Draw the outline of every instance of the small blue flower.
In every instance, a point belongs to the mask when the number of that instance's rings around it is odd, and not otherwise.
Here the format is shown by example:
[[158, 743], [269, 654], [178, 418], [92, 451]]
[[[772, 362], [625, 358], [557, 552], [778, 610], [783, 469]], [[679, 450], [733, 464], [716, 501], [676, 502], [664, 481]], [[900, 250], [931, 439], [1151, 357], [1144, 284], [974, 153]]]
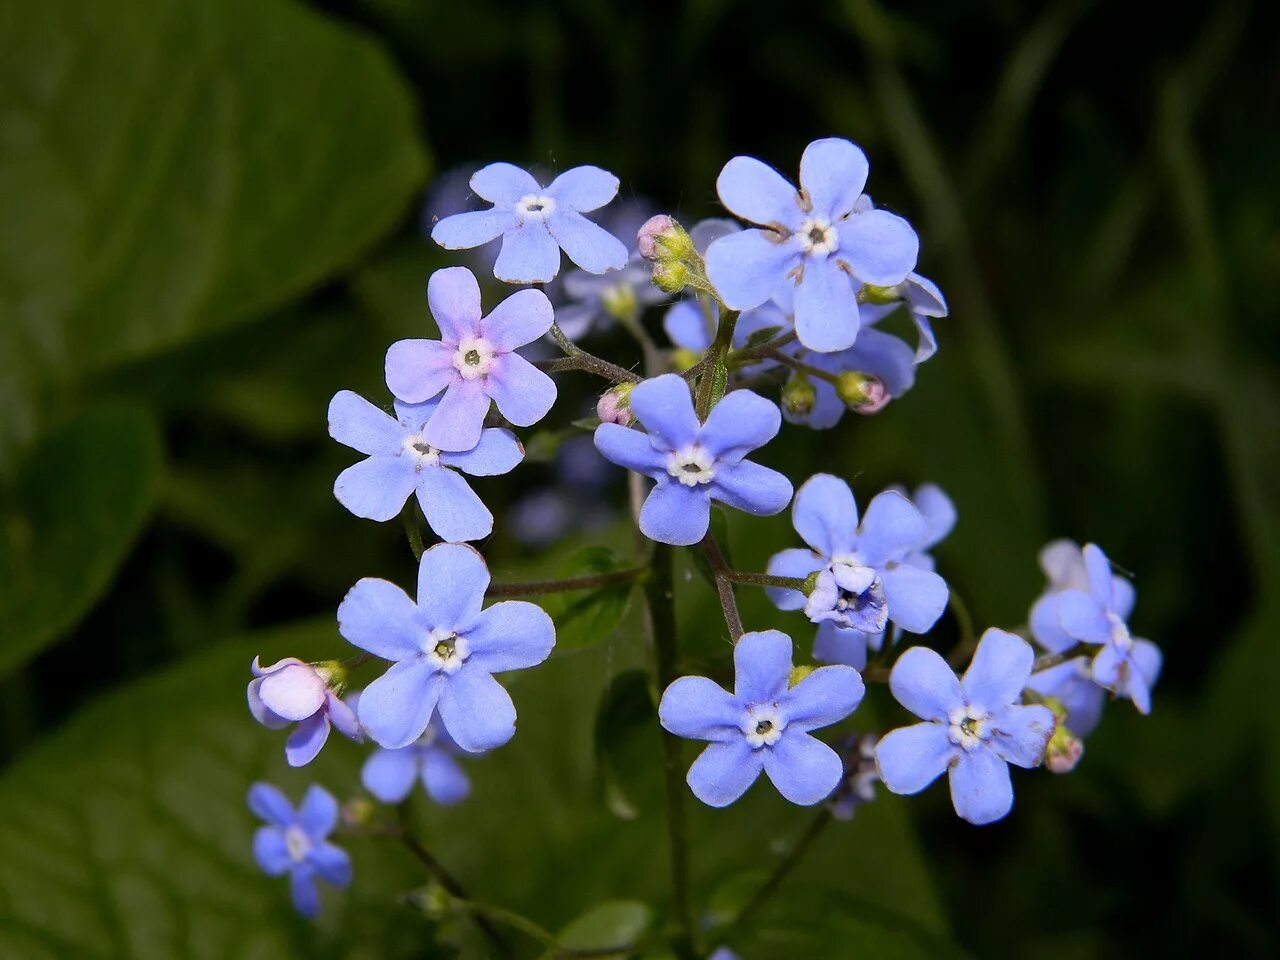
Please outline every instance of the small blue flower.
[[937, 651], [921, 647], [909, 648], [896, 662], [890, 676], [890, 688], [897, 701], [926, 722], [894, 730], [883, 737], [875, 750], [881, 780], [894, 794], [918, 794], [945, 771], [949, 773], [952, 802], [958, 815], [973, 824], [985, 824], [1001, 819], [1011, 810], [1013, 795], [1008, 763], [1030, 769], [1040, 764], [1055, 725], [1053, 713], [1043, 705], [1024, 705], [1020, 702], [1035, 656], [1030, 644], [1017, 635], [993, 628], [984, 632], [964, 677], [958, 678]]
[[271, 877], [290, 875], [292, 900], [299, 913], [311, 919], [318, 915], [320, 904], [316, 881], [317, 877], [339, 888], [351, 883], [351, 865], [348, 853], [326, 840], [337, 826], [339, 811], [337, 801], [327, 790], [315, 784], [309, 788], [296, 812], [284, 794], [274, 786], [259, 781], [248, 792], [248, 808], [267, 824], [256, 831], [253, 843], [254, 856], [260, 868]]
[[445, 541], [481, 540], [492, 532], [493, 516], [458, 471], [475, 476], [493, 476], [507, 473], [523, 460], [524, 450], [510, 431], [498, 428], [483, 428], [477, 445], [463, 453], [438, 450], [425, 439], [425, 428], [442, 402], [436, 399], [415, 405], [395, 401], [395, 418], [351, 391], [339, 391], [330, 403], [328, 414], [330, 437], [368, 456], [340, 473], [333, 488], [338, 501], [356, 516], [385, 522], [398, 515], [410, 495], [415, 493], [427, 523]]
[[645, 308], [661, 302], [669, 296], [652, 283], [650, 264], [637, 254], [633, 254], [622, 269], [599, 275], [580, 270], [570, 271], [564, 278], [564, 292], [567, 302], [557, 309], [557, 321], [567, 337], [575, 341], [594, 328], [603, 329], [611, 318], [635, 317]]
[[700, 541], [707, 532], [713, 498], [756, 516], [776, 514], [791, 500], [792, 486], [784, 475], [742, 458], [774, 437], [780, 426], [780, 415], [775, 405], [746, 389], [730, 392], [714, 407], [704, 424], [699, 422], [687, 383], [678, 375], [666, 374], [638, 384], [629, 396], [632, 412], [648, 433], [610, 423], [601, 424], [595, 431], [595, 444], [605, 458], [622, 467], [649, 476], [657, 482], [644, 503], [639, 517], [640, 530], [652, 540], [675, 545], [689, 545]]
[[880, 779], [875, 763], [875, 748], [879, 738], [874, 733], [844, 737], [837, 746], [844, 764], [844, 774], [840, 784], [828, 800], [828, 805], [834, 818], [844, 821], [852, 820], [858, 807], [875, 800], [875, 785]]
[[295, 767], [307, 765], [316, 757], [328, 738], [331, 725], [345, 736], [358, 742], [362, 737], [356, 716], [330, 686], [328, 675], [316, 665], [291, 657], [262, 668], [256, 656], [250, 668], [254, 678], [248, 685], [247, 694], [249, 709], [256, 720], [269, 729], [281, 729], [294, 722], [298, 725], [286, 740], [285, 751], [288, 763]]
[[[899, 491], [887, 490], [873, 498], [860, 525], [857, 506], [848, 484], [831, 474], [815, 474], [799, 490], [793, 508], [793, 526], [811, 549], [791, 548], [772, 556], [767, 569], [773, 575], [802, 578], [819, 571], [816, 585], [807, 599], [799, 590], [769, 588], [770, 599], [782, 610], [804, 609], [812, 622], [870, 634], [881, 633], [890, 621], [907, 632], [922, 633], [930, 629], [945, 609], [949, 594], [946, 582], [929, 568], [913, 562], [930, 545], [931, 527], [921, 510]], [[846, 663], [855, 651], [840, 656]], [[865, 664], [865, 646], [860, 655]]]
[[382, 803], [395, 804], [407, 799], [416, 781], [420, 780], [431, 799], [442, 805], [452, 805], [463, 801], [470, 793], [470, 780], [456, 758], [462, 751], [441, 724], [438, 717], [433, 717], [425, 732], [411, 745], [397, 749], [377, 749], [369, 756], [362, 768], [361, 779], [364, 787]]
[[368, 685], [359, 697], [358, 716], [366, 732], [381, 746], [392, 749], [406, 747], [421, 738], [437, 708], [444, 729], [463, 750], [475, 753], [501, 746], [513, 737], [516, 712], [510, 697], [492, 674], [534, 666], [548, 658], [556, 640], [551, 618], [537, 605], [522, 601], [506, 601], [481, 609], [490, 576], [483, 559], [473, 548], [460, 544], [438, 544], [423, 553], [419, 566], [417, 603], [396, 585], [382, 579], [364, 578], [349, 591], [338, 610], [339, 633], [355, 646], [394, 663], [385, 674]]
[[504, 417], [516, 426], [530, 426], [544, 418], [558, 395], [553, 380], [514, 350], [543, 336], [550, 329], [554, 315], [549, 299], [539, 290], [520, 290], [499, 303], [488, 316], [481, 316], [480, 290], [474, 274], [462, 266], [435, 271], [428, 280], [427, 295], [430, 310], [440, 329], [441, 340], [409, 339], [393, 343], [386, 356], [386, 384], [397, 399], [407, 404], [421, 404], [444, 393], [427, 420], [421, 435], [429, 447], [452, 452], [471, 451], [480, 442], [483, 422], [492, 401]]
[[619, 182], [612, 174], [593, 166], [574, 167], [558, 176], [545, 189], [526, 171], [507, 163], [494, 163], [479, 169], [469, 183], [476, 194], [494, 205], [489, 209], [455, 214], [438, 222], [430, 235], [442, 247], [453, 250], [474, 248], [502, 236], [502, 247], [493, 267], [496, 278], [511, 283], [547, 283], [559, 272], [561, 248], [580, 268], [595, 274], [623, 268], [627, 260], [627, 248], [612, 235], [581, 215], [608, 204], [617, 194]]
[[732, 694], [704, 676], [679, 677], [665, 691], [658, 708], [663, 728], [680, 737], [711, 741], [688, 771], [687, 781], [695, 796], [711, 807], [725, 807], [741, 797], [763, 770], [784, 798], [799, 805], [813, 805], [823, 800], [840, 784], [844, 768], [835, 750], [810, 735], [810, 731], [838, 722], [852, 713], [863, 699], [864, 685], [858, 671], [846, 666], [826, 666], [813, 671], [794, 686], [788, 686], [792, 667], [792, 640], [777, 630], [744, 633], [734, 648], [735, 686]]
[[864, 152], [847, 140], [830, 138], [809, 143], [801, 159], [799, 192], [775, 170], [755, 158], [741, 156], [730, 159], [721, 172], [716, 185], [722, 203], [735, 214], [761, 227], [722, 237], [709, 246], [706, 257], [707, 276], [730, 309], [745, 310], [756, 306], [793, 284], [797, 334], [807, 348], [828, 353], [852, 347], [861, 327], [856, 292], [859, 285], [892, 286], [902, 283], [915, 266], [919, 245], [915, 231], [901, 218], [861, 201], [869, 167]]

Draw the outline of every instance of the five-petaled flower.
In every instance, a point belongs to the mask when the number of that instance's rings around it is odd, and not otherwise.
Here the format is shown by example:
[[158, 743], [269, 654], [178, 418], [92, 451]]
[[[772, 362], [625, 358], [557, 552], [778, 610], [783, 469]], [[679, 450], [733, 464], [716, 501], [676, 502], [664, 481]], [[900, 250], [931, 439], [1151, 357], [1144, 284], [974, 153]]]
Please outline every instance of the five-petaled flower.
[[471, 547], [460, 544], [439, 544], [424, 552], [419, 565], [417, 603], [395, 584], [377, 578], [363, 578], [348, 593], [338, 610], [339, 632], [353, 645], [395, 663], [362, 691], [357, 708], [361, 724], [372, 739], [385, 748], [403, 748], [421, 738], [436, 711], [445, 730], [462, 749], [474, 753], [500, 746], [513, 737], [516, 713], [511, 697], [492, 674], [534, 666], [548, 658], [556, 640], [551, 618], [537, 605], [522, 601], [506, 601], [481, 609], [490, 576], [482, 556]]
[[790, 687], [793, 641], [778, 630], [745, 633], [734, 647], [735, 685], [732, 694], [707, 677], [687, 676], [675, 680], [664, 693], [658, 709], [661, 725], [676, 736], [711, 741], [688, 770], [687, 781], [695, 796], [712, 807], [724, 807], [739, 799], [763, 771], [786, 800], [801, 805], [813, 805], [825, 799], [841, 782], [845, 768], [834, 749], [810, 735], [810, 731], [836, 723], [851, 714], [863, 699], [864, 686], [859, 672], [848, 666], [826, 666], [815, 670]]
[[419, 780], [432, 800], [442, 805], [451, 805], [463, 801], [470, 793], [470, 780], [456, 758], [462, 752], [441, 724], [438, 717], [433, 717], [426, 730], [414, 743], [399, 749], [377, 749], [368, 758], [362, 768], [361, 780], [365, 788], [377, 799], [388, 804], [400, 803], [410, 795], [415, 781]]
[[482, 428], [478, 442], [469, 451], [453, 452], [438, 449], [425, 440], [425, 428], [440, 405], [439, 399], [413, 405], [396, 400], [394, 418], [351, 391], [340, 391], [331, 401], [328, 413], [330, 436], [368, 457], [339, 473], [333, 490], [340, 503], [357, 516], [385, 522], [398, 515], [410, 495], [415, 493], [428, 525], [445, 541], [477, 540], [488, 536], [493, 530], [493, 515], [458, 471], [475, 476], [491, 476], [507, 473], [523, 460], [524, 450], [511, 432], [500, 428]]
[[638, 526], [652, 540], [675, 545], [688, 545], [700, 541], [708, 530], [712, 498], [754, 515], [772, 515], [782, 510], [791, 499], [792, 485], [785, 475], [742, 458], [774, 437], [780, 426], [778, 407], [746, 389], [730, 392], [715, 406], [703, 424], [696, 415], [688, 385], [679, 375], [666, 374], [638, 384], [628, 397], [632, 413], [648, 433], [610, 423], [602, 423], [595, 431], [595, 444], [607, 460], [656, 480], [641, 510]]
[[707, 276], [728, 307], [739, 310], [754, 308], [788, 285], [793, 285], [797, 335], [806, 348], [826, 352], [846, 349], [854, 343], [860, 327], [857, 290], [860, 285], [896, 286], [915, 268], [919, 245], [915, 232], [903, 218], [875, 208], [862, 196], [870, 166], [862, 150], [847, 140], [831, 138], [810, 142], [801, 159], [799, 192], [775, 170], [757, 159], [741, 156], [730, 159], [716, 181], [720, 200], [731, 212], [760, 227], [725, 236], [712, 243], [706, 253]]
[[480, 290], [474, 274], [463, 266], [438, 270], [429, 277], [427, 293], [429, 308], [441, 331], [441, 340], [411, 339], [395, 342], [387, 352], [385, 369], [387, 386], [399, 401], [415, 405], [444, 394], [426, 422], [421, 437], [429, 447], [446, 451], [469, 451], [480, 442], [483, 422], [492, 401], [507, 420], [519, 426], [530, 426], [546, 416], [557, 396], [554, 382], [514, 350], [546, 334], [553, 322], [553, 309], [545, 294], [537, 290], [520, 290], [502, 301], [486, 316], [482, 316]]
[[[793, 508], [793, 526], [811, 549], [791, 548], [772, 556], [768, 566], [769, 574], [803, 579], [818, 572], [814, 588], [807, 598], [797, 589], [769, 588], [770, 599], [783, 610], [803, 609], [812, 622], [873, 635], [883, 631], [890, 621], [907, 632], [922, 633], [931, 628], [945, 609], [949, 595], [947, 585], [921, 557], [933, 542], [930, 523], [920, 509], [898, 490], [887, 490], [874, 497], [860, 523], [856, 503], [848, 484], [831, 474], [814, 474], [799, 490]], [[865, 644], [860, 655], [865, 663]]]
[[527, 171], [508, 163], [490, 163], [471, 176], [471, 189], [493, 205], [490, 209], [460, 213], [441, 219], [430, 234], [441, 247], [454, 250], [474, 248], [502, 236], [502, 247], [494, 265], [495, 277], [509, 283], [547, 283], [559, 272], [561, 248], [576, 265], [593, 274], [620, 269], [627, 263], [628, 250], [617, 238], [581, 215], [608, 204], [617, 194], [620, 181], [613, 175], [595, 166], [579, 166], [563, 172], [544, 188]]
[[345, 887], [351, 882], [351, 865], [348, 853], [326, 840], [338, 823], [339, 809], [336, 799], [318, 784], [310, 786], [296, 811], [282, 792], [270, 784], [258, 782], [248, 792], [248, 808], [267, 824], [258, 829], [253, 840], [254, 856], [260, 868], [270, 876], [290, 875], [292, 900], [299, 913], [312, 919], [319, 913], [320, 903], [315, 879], [320, 878], [337, 887]]
[[891, 731], [877, 744], [876, 755], [881, 781], [895, 794], [916, 794], [948, 770], [953, 805], [958, 815], [973, 824], [986, 824], [1002, 818], [1011, 810], [1013, 795], [1008, 763], [1030, 769], [1040, 764], [1055, 725], [1053, 713], [1044, 705], [1023, 705], [1020, 699], [1035, 657], [1030, 644], [1019, 636], [993, 628], [984, 632], [965, 675], [958, 679], [939, 653], [924, 647], [911, 647], [900, 656], [890, 675], [890, 689], [897, 700], [925, 722]]
[[285, 751], [288, 764], [296, 767], [308, 764], [316, 757], [328, 738], [331, 725], [349, 739], [360, 741], [361, 733], [356, 716], [330, 684], [331, 674], [325, 667], [289, 657], [263, 668], [255, 656], [251, 669], [254, 679], [248, 684], [247, 697], [250, 711], [256, 720], [269, 729], [281, 729], [294, 722], [298, 725], [286, 740]]

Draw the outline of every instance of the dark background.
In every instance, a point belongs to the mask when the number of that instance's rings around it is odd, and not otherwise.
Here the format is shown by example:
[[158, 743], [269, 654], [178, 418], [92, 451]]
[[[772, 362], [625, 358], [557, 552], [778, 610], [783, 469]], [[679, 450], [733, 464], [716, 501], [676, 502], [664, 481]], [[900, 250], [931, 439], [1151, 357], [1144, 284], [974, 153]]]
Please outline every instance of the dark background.
[[[730, 155], [749, 152], [791, 174], [807, 141], [835, 134], [859, 142], [872, 160], [871, 194], [918, 226], [922, 272], [940, 282], [952, 308], [914, 390], [872, 419], [849, 416], [829, 435], [788, 427], [763, 456], [798, 480], [819, 469], [842, 473], [863, 502], [887, 483], [937, 481], [956, 499], [961, 522], [937, 556], [981, 625], [1018, 626], [1041, 585], [1035, 550], [1054, 535], [1099, 542], [1138, 584], [1134, 630], [1159, 642], [1166, 660], [1149, 719], [1115, 703], [1073, 775], [1020, 774], [1013, 815], [982, 830], [956, 820], [940, 787], [915, 800], [884, 799], [835, 829], [780, 896], [743, 956], [937, 956], [946, 940], [978, 956], [1275, 955], [1280, 809], [1280, 397], [1275, 299], [1280, 292], [1280, 76], [1276, 11], [1266, 4], [948, 3], [500, 3], [496, 2], [230, 3], [197, 9], [169, 0], [127, 0], [104, 9], [20, 0], [0, 13], [0, 819], [0, 955], [17, 957], [446, 956], [466, 924], [435, 924], [393, 898], [421, 879], [402, 852], [356, 839], [356, 887], [313, 929], [290, 918], [282, 885], [256, 876], [248, 856], [247, 783], [268, 775], [295, 796], [315, 778], [350, 796], [360, 750], [335, 742], [313, 770], [286, 771], [278, 738], [254, 726], [241, 701], [250, 657], [340, 655], [331, 615], [346, 588], [364, 574], [410, 583], [413, 569], [399, 525], [358, 522], [331, 500], [332, 477], [352, 458], [324, 435], [326, 400], [346, 386], [382, 402], [381, 355], [394, 338], [431, 333], [421, 291], [430, 269], [452, 262], [418, 232], [424, 192], [436, 173], [497, 158], [555, 169], [595, 162], [621, 176], [624, 197], [646, 198], [690, 223], [718, 212], [713, 179]], [[603, 689], [646, 657], [632, 610], [617, 627], [511, 683], [522, 721], [516, 741], [472, 769], [476, 795], [455, 812], [416, 801], [411, 815], [479, 898], [518, 908], [555, 930], [602, 898], [638, 898], [666, 910], [657, 742], [647, 726], [596, 744], [592, 721]], [[759, 788], [729, 813], [694, 812], [694, 877], [700, 909], [772, 864], [809, 817]], [[625, 525], [569, 535], [546, 554], [514, 540], [503, 512], [556, 474], [534, 462], [477, 487], [500, 520], [485, 552], [498, 578], [547, 571], [591, 539], [629, 549]], [[726, 651], [706, 588], [690, 573], [680, 599], [682, 643], [692, 666]], [[785, 517], [731, 524], [738, 565], [755, 570], [792, 538]], [[549, 425], [561, 428], [586, 408], [593, 384], [567, 375]], [[743, 593], [748, 627], [777, 624], [806, 639], [809, 626]], [[619, 820], [601, 799], [602, 760], [639, 815]], [[630, 364], [635, 350], [606, 334], [595, 350]], [[947, 646], [955, 628], [947, 618], [927, 642]], [[896, 719], [877, 693], [865, 709]]]

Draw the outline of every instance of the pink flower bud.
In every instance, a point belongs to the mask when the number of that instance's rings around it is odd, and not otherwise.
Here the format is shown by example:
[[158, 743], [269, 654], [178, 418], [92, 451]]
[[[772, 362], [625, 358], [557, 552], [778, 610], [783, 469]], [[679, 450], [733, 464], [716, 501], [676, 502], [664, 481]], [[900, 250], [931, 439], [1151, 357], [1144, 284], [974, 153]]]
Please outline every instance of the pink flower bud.
[[631, 391], [632, 384], [623, 384], [608, 391], [599, 398], [596, 409], [597, 415], [602, 423], [613, 423], [622, 426], [630, 426], [634, 420], [629, 405], [629, 395]]
[[670, 232], [676, 224], [673, 218], [665, 214], [653, 216], [643, 224], [637, 234], [638, 249], [642, 257], [649, 260], [657, 260], [660, 254], [657, 245], [657, 240], [660, 235]]
[[667, 262], [684, 260], [696, 255], [693, 243], [685, 229], [669, 215], [662, 214], [649, 218], [637, 233], [637, 246], [642, 257], [655, 262]]
[[883, 409], [888, 403], [890, 399], [889, 393], [883, 381], [876, 377], [868, 377], [864, 389], [866, 398], [864, 402], [855, 408], [856, 412], [866, 415], [873, 414]]

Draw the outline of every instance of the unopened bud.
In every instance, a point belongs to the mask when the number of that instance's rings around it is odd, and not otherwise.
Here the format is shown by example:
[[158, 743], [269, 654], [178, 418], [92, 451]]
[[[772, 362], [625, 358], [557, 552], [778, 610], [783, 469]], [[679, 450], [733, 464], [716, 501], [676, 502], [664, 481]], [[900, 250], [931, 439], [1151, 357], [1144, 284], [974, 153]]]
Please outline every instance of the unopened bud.
[[903, 298], [900, 285], [881, 287], [866, 285], [859, 290], [858, 298], [859, 302], [880, 305], [888, 304], [897, 302]]
[[626, 383], [618, 385], [603, 394], [599, 399], [596, 408], [597, 415], [602, 423], [611, 423], [623, 426], [630, 426], [634, 419], [629, 406], [629, 396], [635, 384]]
[[635, 289], [630, 283], [617, 283], [606, 288], [601, 295], [601, 303], [607, 313], [616, 320], [627, 321], [637, 316], [640, 308]]
[[835, 384], [837, 393], [841, 400], [849, 407], [860, 413], [869, 414], [877, 412], [885, 406], [889, 399], [888, 391], [883, 382], [878, 377], [853, 371], [845, 371], [839, 375]]
[[643, 258], [656, 262], [677, 261], [686, 259], [695, 253], [695, 247], [688, 234], [680, 224], [668, 215], [663, 214], [652, 217], [642, 225], [637, 235], [638, 250]]
[[807, 376], [800, 372], [795, 372], [783, 388], [781, 395], [781, 401], [784, 408], [791, 416], [806, 417], [813, 412], [816, 401], [816, 389]]
[[347, 668], [340, 660], [328, 660], [312, 664], [317, 674], [324, 680], [328, 687], [340, 694], [347, 684]]
[[790, 672], [788, 680], [788, 687], [794, 687], [808, 676], [815, 671], [816, 667], [809, 665], [801, 665], [793, 667]]
[[370, 826], [375, 820], [377, 813], [377, 808], [371, 800], [363, 797], [354, 797], [344, 804], [341, 811], [342, 821], [348, 828], [358, 828]]
[[404, 901], [409, 905], [419, 910], [430, 919], [438, 921], [450, 915], [453, 908], [453, 897], [439, 884], [434, 882], [422, 887], [415, 889], [404, 895]]
[[690, 273], [689, 268], [683, 263], [677, 260], [656, 262], [652, 272], [652, 281], [662, 291], [669, 294], [679, 293], [688, 285]]
[[1046, 767], [1055, 774], [1064, 774], [1072, 771], [1084, 754], [1084, 745], [1081, 740], [1064, 727], [1060, 725], [1047, 746], [1044, 759]]

